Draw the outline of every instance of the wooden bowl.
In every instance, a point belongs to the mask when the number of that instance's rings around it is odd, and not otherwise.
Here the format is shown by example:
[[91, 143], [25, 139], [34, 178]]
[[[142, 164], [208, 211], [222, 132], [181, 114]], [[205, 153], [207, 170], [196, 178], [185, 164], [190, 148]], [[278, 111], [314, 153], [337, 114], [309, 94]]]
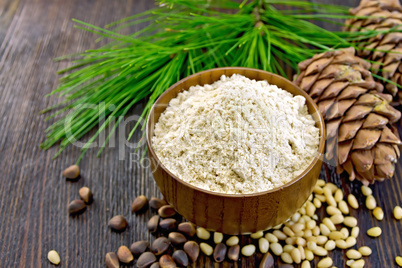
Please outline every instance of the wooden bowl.
[[[177, 211], [188, 220], [199, 226], [215, 231], [233, 235], [250, 233], [271, 228], [285, 221], [299, 209], [309, 197], [318, 178], [322, 164], [322, 155], [324, 151], [325, 137], [324, 121], [317, 107], [311, 98], [302, 90], [285, 78], [265, 71], [255, 69], [234, 67], [218, 68], [200, 72], [185, 78], [175, 84], [159, 97], [152, 108], [147, 122], [146, 131], [147, 142], [152, 171], [155, 180], [167, 202], [174, 206]], [[309, 112], [313, 117], [320, 132], [320, 141], [317, 156], [303, 173], [291, 181], [280, 187], [271, 190], [249, 194], [223, 194], [202, 189], [185, 182], [174, 175], [161, 163], [154, 151], [152, 141], [154, 134], [154, 126], [172, 98], [174, 98], [181, 92], [192, 86], [210, 84], [220, 79], [221, 75], [229, 76], [233, 74], [240, 74], [254, 80], [265, 80], [295, 95], [301, 95], [305, 97]]]

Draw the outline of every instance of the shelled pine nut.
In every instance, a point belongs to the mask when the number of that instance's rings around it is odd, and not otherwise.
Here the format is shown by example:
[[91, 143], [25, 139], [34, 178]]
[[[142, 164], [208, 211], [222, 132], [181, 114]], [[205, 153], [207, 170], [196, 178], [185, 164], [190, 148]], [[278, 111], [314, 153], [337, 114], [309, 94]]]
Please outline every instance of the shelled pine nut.
[[374, 207], [373, 213], [374, 217], [378, 220], [381, 221], [379, 220], [383, 220], [384, 216], [384, 213], [381, 207], [376, 207], [375, 209]]
[[347, 198], [349, 204], [352, 208], [357, 209], [359, 208], [359, 206], [358, 202], [356, 198], [353, 194], [349, 194]]

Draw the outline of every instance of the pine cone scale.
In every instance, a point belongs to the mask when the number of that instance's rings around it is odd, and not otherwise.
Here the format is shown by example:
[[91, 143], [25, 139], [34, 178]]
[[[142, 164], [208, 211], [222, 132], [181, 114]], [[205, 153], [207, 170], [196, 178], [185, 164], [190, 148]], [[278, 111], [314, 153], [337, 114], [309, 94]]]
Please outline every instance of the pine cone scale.
[[[355, 43], [359, 46], [358, 55], [359, 56], [374, 62], [371, 69], [374, 73], [391, 81], [391, 83], [384, 80], [377, 80], [385, 85], [386, 92], [392, 95], [394, 99], [392, 105], [402, 105], [402, 90], [395, 85], [402, 85], [402, 32], [399, 31], [402, 29], [402, 7], [398, 0], [387, 1], [385, 0], [361, 0], [359, 6], [350, 10], [350, 14], [357, 17], [349, 19], [345, 22], [346, 26], [343, 30], [352, 32], [377, 30], [385, 32], [364, 40], [360, 40]], [[359, 16], [366, 16], [366, 18], [358, 17]]]

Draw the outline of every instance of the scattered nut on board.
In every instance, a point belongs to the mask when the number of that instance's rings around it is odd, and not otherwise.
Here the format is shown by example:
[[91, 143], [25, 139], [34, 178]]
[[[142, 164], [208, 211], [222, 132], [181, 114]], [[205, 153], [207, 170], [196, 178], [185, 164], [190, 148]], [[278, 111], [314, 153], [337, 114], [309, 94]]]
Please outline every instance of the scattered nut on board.
[[54, 250], [50, 250], [52, 251], [49, 251], [47, 256], [49, 261], [53, 264], [56, 265], [57, 265], [61, 262], [59, 254]]
[[72, 165], [68, 167], [63, 171], [62, 175], [68, 179], [73, 180], [79, 178], [80, 172], [79, 166], [77, 165]]

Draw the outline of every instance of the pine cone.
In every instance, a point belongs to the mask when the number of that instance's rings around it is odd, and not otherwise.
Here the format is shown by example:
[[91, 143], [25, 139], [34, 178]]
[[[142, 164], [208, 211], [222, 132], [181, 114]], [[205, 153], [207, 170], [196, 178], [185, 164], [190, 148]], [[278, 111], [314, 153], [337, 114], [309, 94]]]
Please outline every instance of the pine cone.
[[336, 165], [338, 174], [345, 170], [349, 175], [351, 180], [358, 179], [367, 185], [376, 181], [382, 181], [393, 176], [396, 162], [400, 154], [398, 146], [401, 142], [397, 133], [391, 124], [400, 119], [401, 113], [389, 104], [392, 99], [391, 95], [382, 93], [383, 87], [380, 83], [375, 82], [369, 70], [371, 64], [356, 56], [353, 47], [342, 50], [332, 51], [316, 55], [312, 58], [299, 63], [300, 74], [294, 82], [310, 95], [317, 104], [326, 122], [326, 160]]
[[[402, 86], [402, 32], [391, 32], [375, 36], [366, 40], [362, 40], [357, 44], [359, 48], [357, 55], [361, 57], [375, 62], [372, 66], [372, 72], [377, 74]], [[369, 18], [354, 18], [346, 21], [346, 26], [344, 30], [353, 32], [356, 31], [382, 30], [388, 30], [392, 28], [396, 30], [402, 30], [402, 7], [398, 0], [362, 0], [359, 6], [349, 11], [353, 16], [372, 16]], [[394, 97], [393, 105], [402, 104], [402, 90], [394, 84], [384, 82], [386, 92], [392, 94]]]

